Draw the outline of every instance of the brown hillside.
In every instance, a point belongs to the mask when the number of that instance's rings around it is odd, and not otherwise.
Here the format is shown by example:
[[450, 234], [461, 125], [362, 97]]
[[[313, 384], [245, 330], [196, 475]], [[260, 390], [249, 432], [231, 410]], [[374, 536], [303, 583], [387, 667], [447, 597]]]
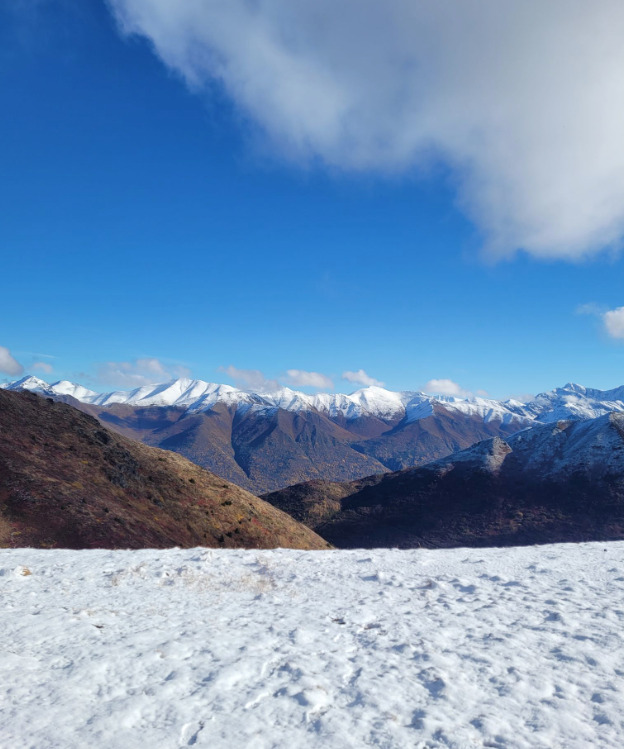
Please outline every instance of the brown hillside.
[[[68, 395], [55, 398], [99, 419], [105, 427], [132, 439], [181, 454], [193, 462], [256, 494], [291, 485], [310, 478], [340, 480], [348, 480], [375, 472], [385, 472], [385, 466], [359, 449], [352, 448], [351, 443], [362, 437], [358, 431], [351, 432], [316, 411], [293, 413], [278, 408], [271, 414], [239, 411], [220, 402], [207, 411], [192, 413], [177, 407], [154, 407], [138, 408], [122, 404], [100, 407], [82, 403]], [[358, 419], [348, 429], [366, 428], [376, 435], [381, 431], [382, 422], [370, 419]]]
[[98, 418], [107, 428], [150, 445], [179, 453], [193, 462], [256, 494], [261, 494], [309, 480], [348, 482], [365, 476], [421, 465], [453, 453], [489, 437], [500, 436], [504, 438], [519, 428], [519, 423], [506, 424], [500, 421], [484, 421], [481, 417], [449, 412], [438, 404], [433, 404], [433, 414], [413, 422], [393, 419], [386, 421], [369, 416], [347, 419], [342, 416], [328, 416], [315, 410], [294, 412], [278, 409], [258, 412], [218, 403], [207, 411], [190, 412], [178, 407], [136, 407], [120, 404], [102, 407], [81, 403], [70, 396], [60, 396], [56, 398]]
[[284, 513], [236, 486], [193, 464], [179, 455], [144, 445], [107, 430], [94, 418], [67, 405], [27, 393], [0, 390], [0, 547], [119, 548], [153, 548], [205, 546], [216, 547], [324, 549], [329, 547], [319, 536]]

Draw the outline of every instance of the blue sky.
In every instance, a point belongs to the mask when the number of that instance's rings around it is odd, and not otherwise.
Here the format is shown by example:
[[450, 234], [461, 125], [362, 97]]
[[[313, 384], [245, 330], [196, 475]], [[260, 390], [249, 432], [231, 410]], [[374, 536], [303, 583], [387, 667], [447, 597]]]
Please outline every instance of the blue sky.
[[[254, 61], [237, 60], [237, 45], [216, 50], [229, 64], [216, 77], [186, 61], [183, 35], [198, 19], [168, 19], [164, 27], [152, 24], [160, 9], [159, 0], [117, 0], [110, 7], [98, 0], [42, 0], [0, 7], [0, 77], [4, 108], [0, 129], [3, 178], [0, 184], [3, 312], [0, 333], [0, 379], [14, 379], [20, 366], [51, 381], [67, 377], [99, 390], [189, 373], [201, 379], [242, 384], [274, 379], [297, 386], [308, 381], [347, 392], [359, 386], [341, 374], [361, 371], [392, 389], [415, 389], [442, 378], [469, 392], [484, 391], [495, 397], [535, 393], [572, 380], [603, 389], [624, 383], [623, 260], [617, 252], [622, 234], [620, 207], [605, 216], [596, 207], [584, 224], [577, 220], [587, 202], [565, 204], [553, 235], [538, 222], [540, 180], [509, 167], [501, 176], [483, 153], [468, 149], [465, 138], [439, 124], [447, 139], [424, 155], [421, 143], [395, 148], [413, 125], [397, 131], [383, 119], [376, 130], [341, 119], [341, 137], [334, 137], [333, 111], [309, 124], [319, 105], [306, 101], [293, 113], [293, 100], [307, 90], [284, 79], [284, 97], [265, 108], [265, 81], [253, 79]], [[590, 179], [581, 160], [564, 181], [582, 197]], [[362, 71], [348, 67], [332, 64], [336, 79], [354, 80]], [[503, 179], [518, 187], [518, 200], [498, 198]], [[541, 141], [529, 145], [524, 133], [512, 133], [509, 140], [540, 153]], [[198, 33], [191, 43], [215, 52], [214, 41]], [[591, 174], [591, 185], [610, 183], [611, 175]], [[486, 165], [477, 173], [457, 166], [468, 161]], [[270, 70], [269, 82], [279, 88], [282, 72]], [[607, 194], [601, 205], [617, 205], [618, 192]], [[318, 94], [323, 103], [333, 95], [329, 89]], [[247, 27], [239, 18], [242, 46]], [[624, 162], [621, 150], [611, 160]]]

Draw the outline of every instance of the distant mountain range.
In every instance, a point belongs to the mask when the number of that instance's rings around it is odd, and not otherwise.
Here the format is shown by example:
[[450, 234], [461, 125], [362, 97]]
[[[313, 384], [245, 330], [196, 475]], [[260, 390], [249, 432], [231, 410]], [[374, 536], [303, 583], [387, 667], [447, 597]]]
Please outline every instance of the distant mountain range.
[[58, 381], [50, 384], [34, 376], [25, 377], [0, 387], [12, 390], [27, 390], [58, 396], [70, 396], [83, 403], [98, 406], [127, 405], [135, 407], [177, 407], [191, 413], [205, 412], [218, 404], [236, 407], [239, 411], [248, 410], [263, 412], [279, 409], [297, 413], [314, 410], [333, 419], [342, 418], [349, 420], [365, 417], [373, 417], [388, 420], [404, 419], [408, 423], [431, 415], [434, 404], [440, 404], [449, 411], [478, 416], [486, 421], [495, 420], [520, 423], [524, 420], [556, 421], [566, 418], [592, 418], [611, 411], [624, 411], [624, 386], [604, 391], [588, 388], [572, 383], [538, 395], [527, 403], [512, 399], [501, 401], [479, 397], [460, 398], [455, 396], [433, 395], [415, 391], [396, 392], [373, 386], [360, 389], [350, 395], [323, 393], [312, 395], [285, 388], [270, 392], [259, 392], [239, 389], [232, 386], [183, 378], [164, 383], [140, 387], [132, 390], [97, 393], [81, 385], [67, 381]]
[[529, 402], [437, 396], [412, 391], [395, 392], [376, 387], [363, 388], [352, 394], [324, 394], [310, 395], [285, 388], [267, 394], [188, 379], [110, 393], [96, 393], [78, 384], [62, 381], [51, 384], [30, 376], [4, 386], [7, 390], [27, 390], [69, 403], [94, 416], [111, 429], [149, 444], [178, 452], [198, 464], [257, 494], [311, 479], [347, 481], [368, 475], [421, 465], [453, 453], [488, 437], [506, 437], [535, 423], [550, 423], [565, 419], [591, 419], [613, 411], [624, 411], [624, 387], [604, 392], [572, 384], [541, 394]]
[[154, 548], [203, 546], [221, 548], [263, 548], [286, 547], [310, 549], [327, 549], [328, 544], [306, 527], [262, 500], [173, 453], [152, 448], [108, 431], [95, 419], [65, 404], [47, 400], [29, 393], [0, 391], [0, 547], [119, 548]]
[[307, 525], [336, 546], [344, 548], [379, 547], [400, 547], [501, 546], [572, 541], [624, 539], [624, 413], [612, 413], [592, 419], [538, 424], [505, 440], [496, 437], [424, 466], [343, 483], [312, 481], [263, 496], [266, 500]]

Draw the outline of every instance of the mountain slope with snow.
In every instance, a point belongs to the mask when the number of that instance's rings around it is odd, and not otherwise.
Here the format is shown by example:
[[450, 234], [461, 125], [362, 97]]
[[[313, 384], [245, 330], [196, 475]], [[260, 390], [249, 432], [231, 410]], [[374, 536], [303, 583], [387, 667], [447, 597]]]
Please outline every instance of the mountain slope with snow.
[[559, 420], [596, 418], [609, 412], [624, 412], [624, 386], [609, 390], [603, 391], [572, 383], [568, 383], [563, 387], [540, 394], [536, 398], [525, 405], [526, 413], [539, 421], [546, 422], [554, 422]]

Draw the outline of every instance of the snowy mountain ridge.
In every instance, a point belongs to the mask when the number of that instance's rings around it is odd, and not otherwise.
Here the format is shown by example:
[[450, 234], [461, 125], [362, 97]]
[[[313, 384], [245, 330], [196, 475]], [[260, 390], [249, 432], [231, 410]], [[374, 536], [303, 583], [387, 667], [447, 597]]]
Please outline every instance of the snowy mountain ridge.
[[543, 479], [562, 477], [583, 473], [590, 477], [611, 473], [621, 476], [624, 459], [624, 412], [611, 412], [592, 419], [573, 419], [536, 423], [533, 428], [522, 430], [504, 439], [498, 436], [480, 442], [468, 448], [430, 463], [429, 468], [442, 467], [464, 463], [471, 463], [492, 472], [498, 471], [506, 460], [516, 461], [525, 476], [530, 473]]
[[590, 419], [612, 412], [624, 412], [624, 386], [603, 391], [572, 383], [538, 395], [532, 400], [525, 403], [511, 399], [500, 401], [479, 397], [460, 398], [455, 396], [433, 395], [415, 391], [394, 392], [377, 386], [366, 387], [349, 394], [320, 393], [312, 395], [296, 391], [286, 387], [270, 392], [257, 392], [195, 379], [181, 378], [169, 382], [144, 386], [127, 391], [122, 390], [105, 393], [97, 393], [81, 385], [67, 381], [60, 381], [50, 384], [35, 376], [27, 376], [1, 387], [11, 390], [27, 390], [53, 396], [70, 396], [81, 402], [103, 407], [120, 404], [136, 407], [176, 407], [195, 413], [211, 410], [218, 403], [243, 409], [266, 411], [281, 409], [295, 413], [314, 410], [333, 418], [355, 419], [368, 416], [390, 421], [404, 419], [407, 424], [433, 415], [435, 408], [481, 418], [484, 422], [499, 421], [505, 424], [517, 424], [519, 429], [535, 421], [548, 423], [569, 419]]

